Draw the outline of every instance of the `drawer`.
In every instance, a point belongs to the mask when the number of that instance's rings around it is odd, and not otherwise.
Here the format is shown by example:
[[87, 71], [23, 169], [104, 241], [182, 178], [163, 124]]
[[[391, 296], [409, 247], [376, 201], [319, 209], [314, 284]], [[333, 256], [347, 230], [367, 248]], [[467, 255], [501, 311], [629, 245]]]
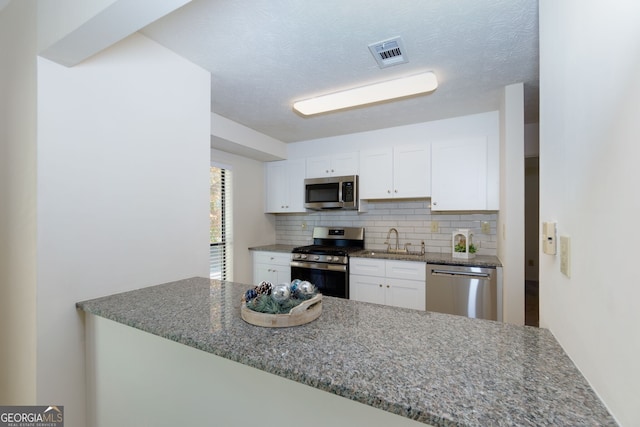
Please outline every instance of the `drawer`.
[[421, 281], [426, 281], [426, 262], [405, 261], [387, 260], [385, 274], [387, 277], [412, 280]]
[[255, 251], [254, 254], [254, 263], [260, 263], [274, 265], [290, 266], [291, 255], [290, 253], [280, 252], [263, 252]]
[[385, 277], [385, 261], [368, 258], [350, 258], [349, 264], [349, 268], [350, 274], [363, 275], [381, 277]]

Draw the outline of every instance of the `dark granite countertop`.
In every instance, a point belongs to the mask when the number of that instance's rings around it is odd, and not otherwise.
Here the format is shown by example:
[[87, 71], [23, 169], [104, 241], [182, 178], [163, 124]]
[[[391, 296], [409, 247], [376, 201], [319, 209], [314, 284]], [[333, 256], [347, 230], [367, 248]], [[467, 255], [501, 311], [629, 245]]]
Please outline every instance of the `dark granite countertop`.
[[382, 306], [324, 296], [322, 315], [316, 320], [300, 327], [271, 329], [248, 325], [240, 317], [240, 296], [251, 286], [202, 278], [193, 278], [78, 303], [80, 309], [201, 350], [356, 401], [419, 421], [439, 426], [612, 426], [617, 425], [583, 377], [548, 330], [436, 313]]
[[435, 264], [458, 265], [463, 265], [483, 267], [501, 267], [502, 265], [498, 257], [486, 255], [477, 255], [471, 259], [467, 259], [453, 258], [451, 254], [435, 253], [428, 252], [422, 255], [418, 253], [410, 253], [406, 254], [398, 253], [388, 253], [382, 249], [382, 251], [366, 249], [361, 251], [350, 254], [350, 257], [401, 260], [425, 262]]
[[282, 252], [291, 253], [294, 248], [301, 245], [294, 245], [274, 244], [270, 244], [272, 245], [267, 245], [252, 247], [249, 248], [250, 251], [257, 251], [278, 252]]
[[[364, 250], [350, 254], [351, 257], [383, 259], [402, 260], [424, 262], [436, 264], [457, 265], [464, 265], [486, 267], [501, 267], [502, 265], [498, 257], [486, 255], [478, 255], [474, 258], [469, 260], [456, 258], [454, 259], [451, 254], [435, 253], [428, 252], [423, 255], [414, 253], [406, 254], [394, 254], [376, 250], [364, 249]], [[262, 246], [250, 247], [249, 251], [261, 251], [290, 253], [297, 245], [272, 244]]]

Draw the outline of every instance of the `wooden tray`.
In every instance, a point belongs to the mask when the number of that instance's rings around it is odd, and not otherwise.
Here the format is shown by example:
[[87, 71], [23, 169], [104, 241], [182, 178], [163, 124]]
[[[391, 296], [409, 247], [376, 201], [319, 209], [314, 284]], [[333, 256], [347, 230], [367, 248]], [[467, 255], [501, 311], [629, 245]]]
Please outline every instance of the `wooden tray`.
[[322, 309], [322, 295], [317, 293], [313, 298], [304, 301], [297, 306], [291, 309], [289, 313], [281, 314], [272, 314], [257, 312], [246, 307], [246, 303], [243, 302], [241, 308], [241, 316], [244, 321], [253, 325], [264, 327], [286, 327], [297, 326], [308, 323], [316, 319], [320, 316]]

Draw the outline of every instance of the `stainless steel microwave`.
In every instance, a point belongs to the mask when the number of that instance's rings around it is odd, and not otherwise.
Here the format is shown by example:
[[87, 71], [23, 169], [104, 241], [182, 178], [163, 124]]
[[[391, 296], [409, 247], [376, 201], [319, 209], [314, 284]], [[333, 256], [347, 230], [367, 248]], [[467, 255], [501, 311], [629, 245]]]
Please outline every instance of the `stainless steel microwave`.
[[313, 210], [334, 209], [358, 209], [358, 175], [345, 176], [317, 178], [309, 178], [304, 180], [305, 190], [305, 208]]

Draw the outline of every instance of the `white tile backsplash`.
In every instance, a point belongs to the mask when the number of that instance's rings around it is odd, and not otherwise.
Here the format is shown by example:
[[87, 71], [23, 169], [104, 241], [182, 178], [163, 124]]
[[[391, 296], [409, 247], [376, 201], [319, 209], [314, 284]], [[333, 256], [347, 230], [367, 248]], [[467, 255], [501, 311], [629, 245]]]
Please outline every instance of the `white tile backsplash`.
[[[474, 243], [478, 248], [478, 255], [497, 255], [497, 212], [480, 213], [474, 212], [431, 213], [429, 200], [394, 201], [368, 201], [368, 212], [360, 213], [353, 211], [339, 211], [313, 212], [297, 214], [276, 214], [276, 244], [307, 245], [312, 243], [312, 231], [315, 226], [345, 226], [365, 228], [365, 244], [368, 249], [380, 250], [386, 248], [384, 242], [390, 228], [394, 227], [398, 230], [401, 248], [405, 243], [411, 243], [410, 250], [419, 252], [421, 242], [424, 241], [427, 252], [451, 253], [451, 236], [456, 229], [465, 228], [472, 230]], [[489, 222], [491, 233], [487, 234], [481, 232], [481, 222]], [[431, 233], [431, 221], [437, 221], [439, 226], [438, 233]]]

